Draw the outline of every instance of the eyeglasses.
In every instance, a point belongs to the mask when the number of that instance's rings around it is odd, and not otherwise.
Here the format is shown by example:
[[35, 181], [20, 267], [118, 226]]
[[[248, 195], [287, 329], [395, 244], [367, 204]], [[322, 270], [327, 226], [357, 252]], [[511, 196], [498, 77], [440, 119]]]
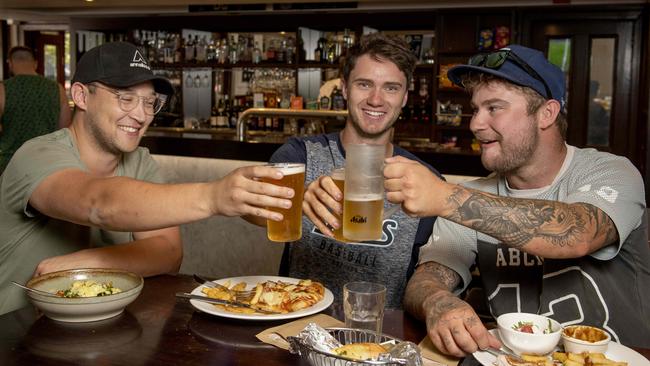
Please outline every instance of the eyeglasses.
[[542, 77], [526, 62], [510, 50], [501, 50], [487, 54], [478, 54], [470, 58], [469, 64], [473, 66], [480, 66], [492, 69], [499, 69], [504, 64], [506, 60], [510, 60], [524, 70], [529, 75], [542, 83], [545, 89], [546, 95], [546, 99], [553, 99], [552, 94], [548, 85]]
[[118, 100], [118, 104], [122, 111], [129, 112], [135, 109], [138, 105], [140, 100], [143, 102], [145, 114], [150, 115], [154, 115], [160, 112], [166, 101], [167, 96], [159, 94], [152, 96], [140, 96], [133, 92], [123, 91], [119, 91], [96, 84], [89, 84], [95, 87], [109, 91], [116, 96]]

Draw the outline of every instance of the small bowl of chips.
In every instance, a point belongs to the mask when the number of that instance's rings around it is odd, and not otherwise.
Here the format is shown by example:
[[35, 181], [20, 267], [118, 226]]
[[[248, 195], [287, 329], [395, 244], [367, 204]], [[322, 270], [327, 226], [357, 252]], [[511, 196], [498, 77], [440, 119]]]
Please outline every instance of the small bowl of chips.
[[561, 337], [566, 352], [575, 353], [589, 352], [590, 353], [604, 353], [607, 349], [611, 338], [609, 334], [600, 328], [584, 325], [575, 325], [571, 326], [568, 326], [563, 329]]

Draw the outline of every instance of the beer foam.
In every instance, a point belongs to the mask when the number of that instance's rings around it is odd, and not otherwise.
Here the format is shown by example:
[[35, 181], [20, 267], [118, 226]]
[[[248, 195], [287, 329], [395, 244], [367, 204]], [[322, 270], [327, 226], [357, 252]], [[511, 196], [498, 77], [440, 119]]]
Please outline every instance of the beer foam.
[[305, 172], [305, 166], [304, 164], [292, 163], [282, 163], [278, 164], [272, 164], [271, 166], [276, 168], [280, 170], [281, 171], [283, 175], [291, 175]]
[[382, 200], [383, 202], [383, 195], [381, 194], [350, 194], [345, 196], [345, 200], [348, 201], [353, 201], [358, 202], [362, 201], [364, 202], [369, 201], [373, 201]]

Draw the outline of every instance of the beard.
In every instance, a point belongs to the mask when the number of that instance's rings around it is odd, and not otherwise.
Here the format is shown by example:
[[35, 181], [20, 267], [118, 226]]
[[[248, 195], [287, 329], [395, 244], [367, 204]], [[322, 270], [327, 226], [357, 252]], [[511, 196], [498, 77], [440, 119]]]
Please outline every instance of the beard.
[[515, 142], [507, 143], [500, 142], [501, 153], [497, 156], [489, 158], [482, 154], [481, 159], [484, 166], [487, 170], [496, 172], [503, 174], [513, 172], [525, 164], [533, 155], [536, 150], [539, 142], [537, 124], [533, 118], [527, 129], [518, 136], [510, 137]]
[[94, 144], [101, 150], [109, 153], [115, 155], [121, 155], [123, 152], [119, 148], [115, 142], [105, 131], [100, 128], [100, 123], [93, 116], [89, 116], [89, 117], [86, 123], [91, 134], [94, 139]]

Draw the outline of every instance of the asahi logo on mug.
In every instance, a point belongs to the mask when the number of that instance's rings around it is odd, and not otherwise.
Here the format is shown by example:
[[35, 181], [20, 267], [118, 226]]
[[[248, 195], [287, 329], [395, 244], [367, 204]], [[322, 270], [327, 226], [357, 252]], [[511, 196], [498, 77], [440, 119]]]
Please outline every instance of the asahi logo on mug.
[[352, 217], [350, 221], [352, 223], [362, 224], [367, 222], [367, 217], [365, 217], [360, 215], [356, 215]]

